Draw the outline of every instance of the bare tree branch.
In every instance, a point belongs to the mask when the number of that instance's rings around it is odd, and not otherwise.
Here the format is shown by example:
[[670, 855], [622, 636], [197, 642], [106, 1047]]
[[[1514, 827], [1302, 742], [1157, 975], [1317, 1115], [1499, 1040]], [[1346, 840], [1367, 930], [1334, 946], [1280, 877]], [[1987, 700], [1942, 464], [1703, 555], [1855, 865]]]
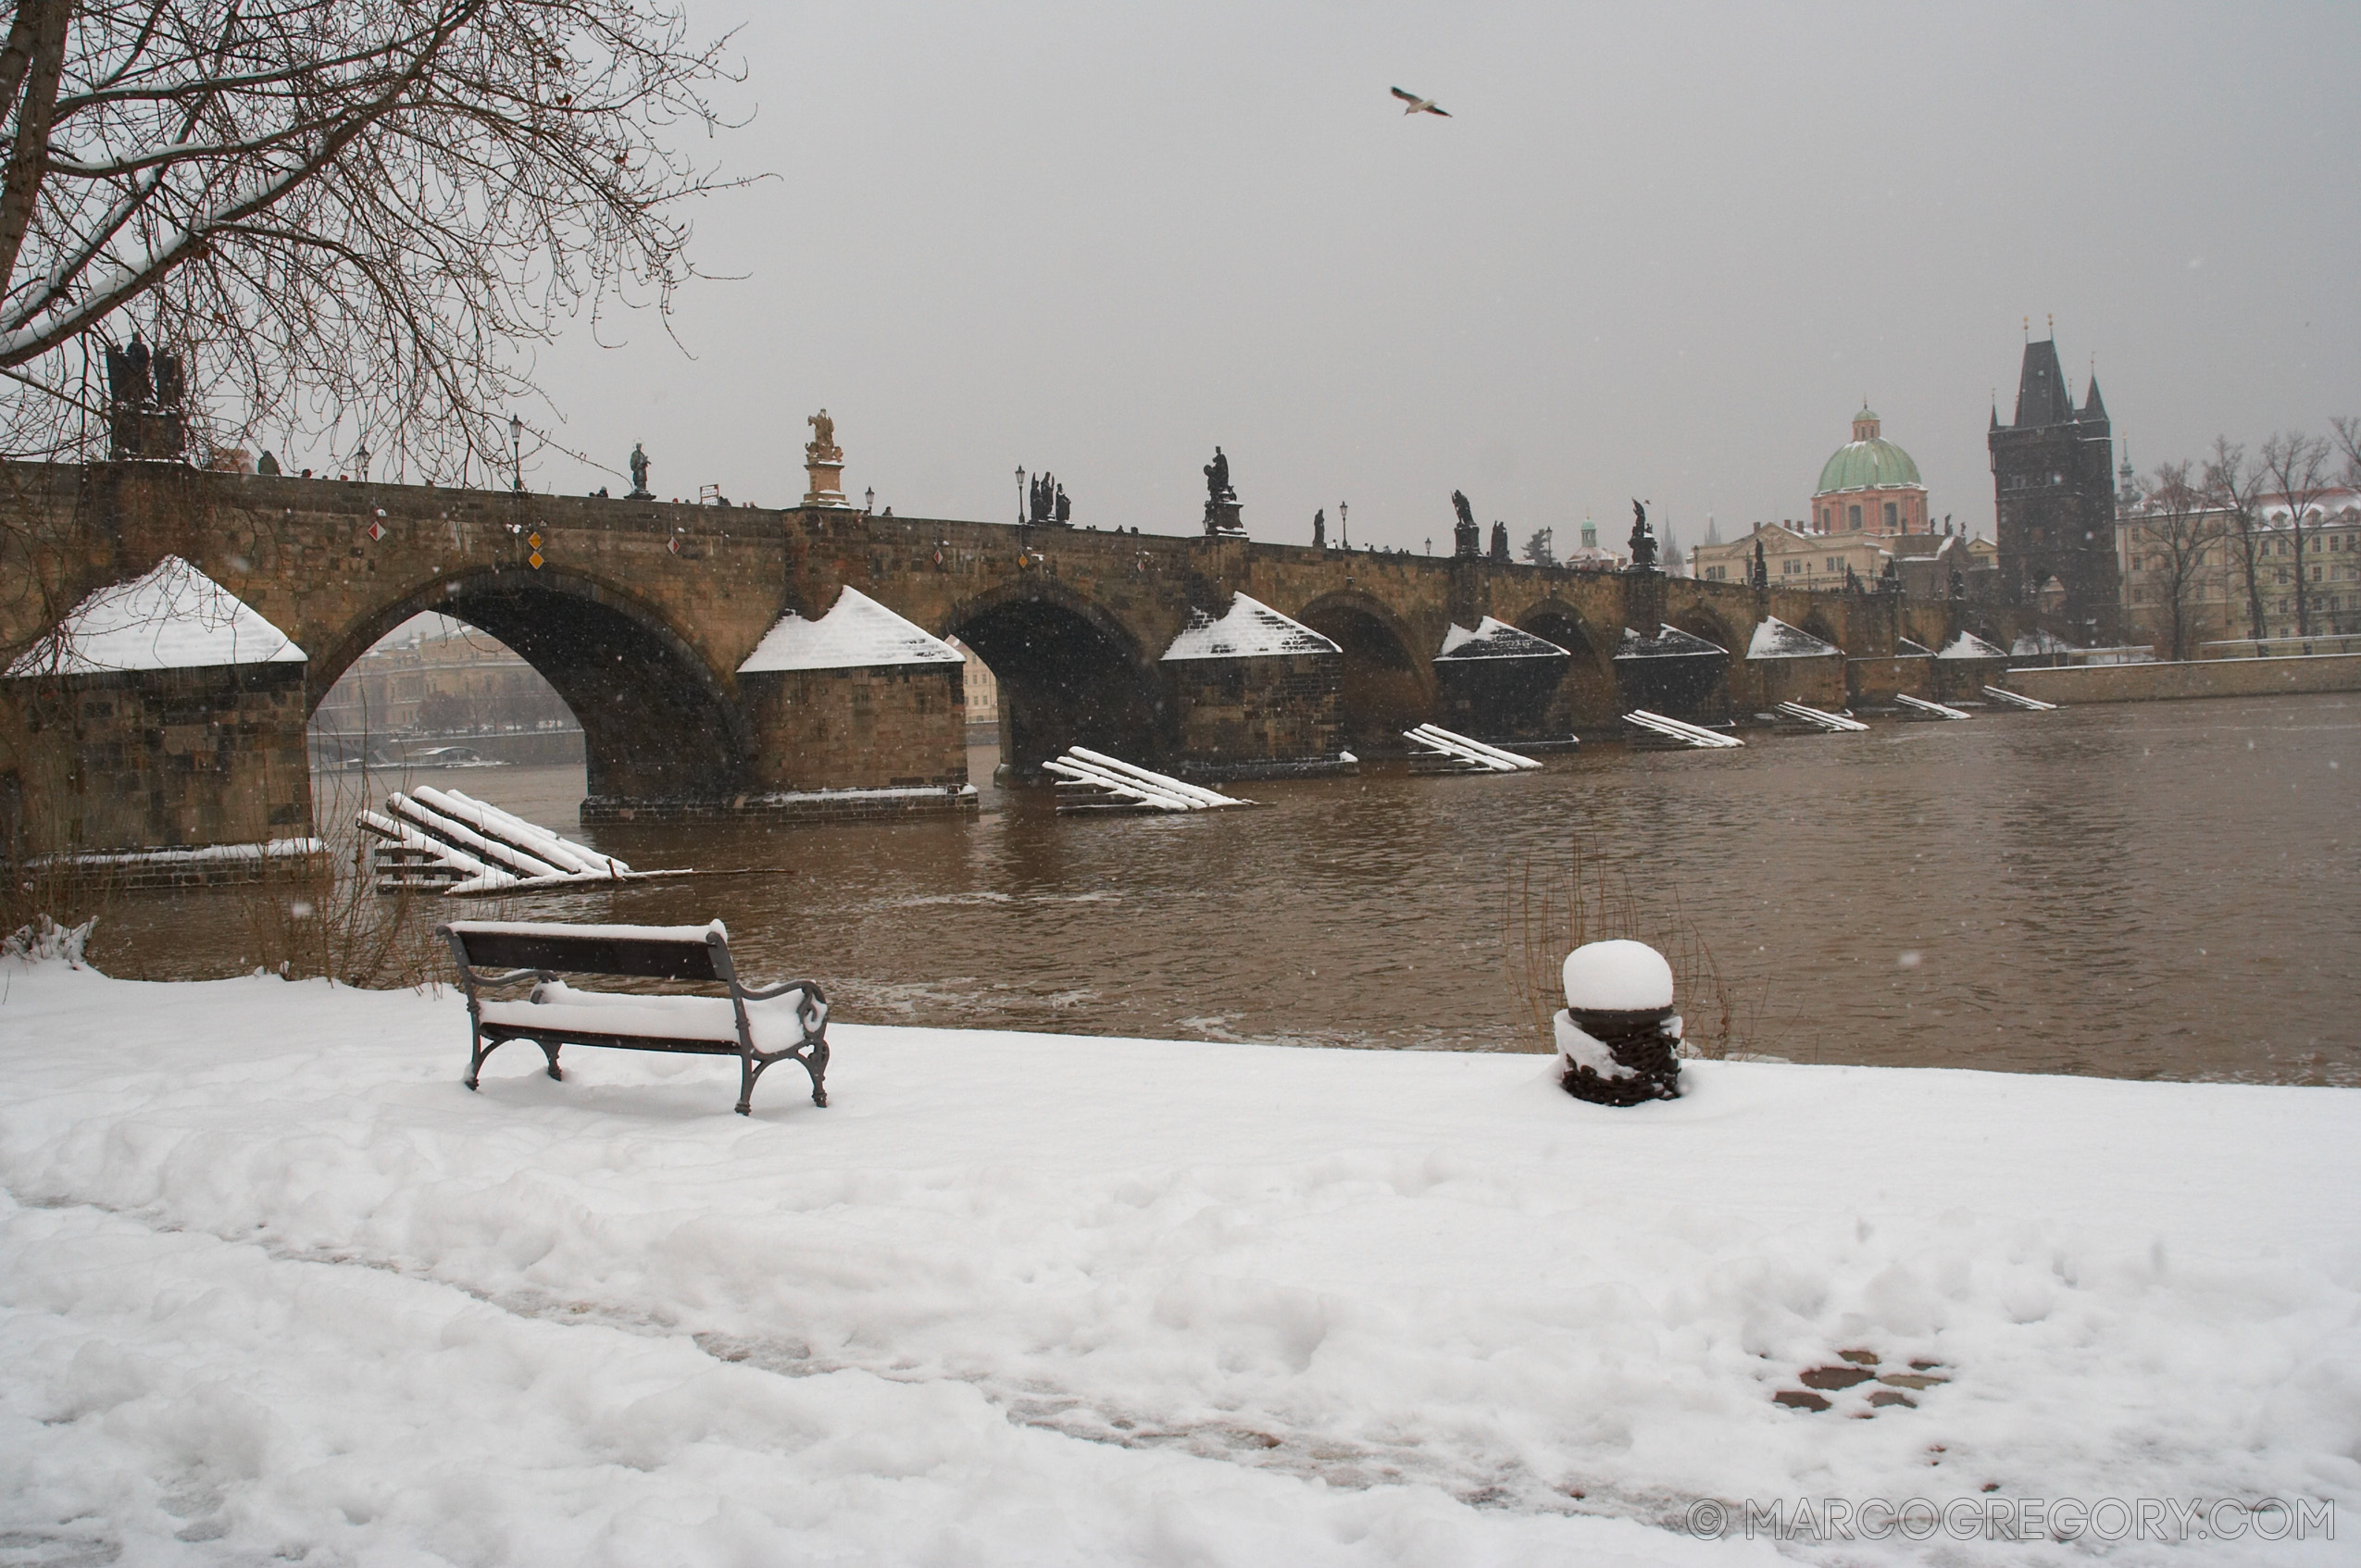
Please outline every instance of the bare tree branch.
[[[462, 473], [518, 402], [532, 400], [530, 351], [574, 317], [650, 301], [665, 311], [689, 267], [684, 202], [730, 185], [674, 145], [678, 134], [727, 125], [706, 94], [733, 79], [718, 43], [693, 46], [669, 0], [22, 0], [0, 56], [11, 185], [19, 242], [0, 265], [0, 453], [92, 455], [75, 345], [88, 336], [128, 337], [128, 312], [150, 340], [181, 353], [204, 415], [223, 441], [244, 442], [259, 431], [344, 429], [431, 479]], [[43, 86], [42, 20], [58, 21], [64, 55]]]
[[63, 68], [69, 0], [20, 0], [20, 20], [31, 15], [30, 56], [5, 175], [0, 178], [0, 285], [10, 278], [31, 221], [55, 120], [56, 106]]
[[2264, 483], [2258, 468], [2247, 461], [2244, 446], [2217, 436], [2212, 455], [2204, 463], [2202, 484], [2210, 504], [2224, 513], [2231, 562], [2243, 588], [2249, 615], [2249, 636], [2258, 641], [2265, 637], [2265, 619], [2261, 591], [2259, 558], [2262, 547], [2259, 501]]
[[2301, 637], [2312, 636], [2306, 579], [2308, 565], [2314, 572], [2322, 569], [2306, 562], [2306, 523], [2313, 523], [2312, 550], [2319, 549], [2316, 504], [2330, 488], [2328, 467], [2330, 447], [2325, 440], [2297, 431], [2285, 431], [2265, 441], [2259, 458], [2259, 470], [2288, 510], [2289, 539], [2278, 542], [2282, 546], [2292, 544], [2296, 633]]
[[42, 15], [38, 7], [20, 5], [15, 12], [5, 44], [0, 44], [0, 121], [14, 113], [17, 98], [31, 62], [36, 29]]
[[2335, 442], [2344, 460], [2342, 480], [2347, 488], [2361, 491], [2361, 419], [2354, 417], [2331, 417], [2330, 424]]
[[2224, 516], [2212, 508], [2202, 481], [2192, 482], [2192, 465], [2186, 461], [2161, 465], [2155, 472], [2149, 492], [2131, 517], [2130, 538], [2136, 568], [2143, 567], [2165, 612], [2168, 658], [2177, 661], [2188, 659], [2193, 651], [2214, 547], [2225, 538]]

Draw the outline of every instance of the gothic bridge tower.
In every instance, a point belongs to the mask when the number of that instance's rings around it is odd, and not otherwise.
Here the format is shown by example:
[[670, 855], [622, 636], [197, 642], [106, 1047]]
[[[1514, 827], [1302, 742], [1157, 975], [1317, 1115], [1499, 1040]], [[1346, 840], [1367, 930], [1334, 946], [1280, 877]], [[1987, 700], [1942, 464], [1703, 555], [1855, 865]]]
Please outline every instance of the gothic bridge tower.
[[2053, 338], [2026, 344], [2014, 421], [2004, 427], [1993, 409], [1988, 438], [1996, 494], [1996, 524], [2001, 581], [2009, 592], [2037, 603], [2053, 579], [2064, 590], [2056, 613], [2080, 643], [2113, 641], [2118, 620], [2119, 578], [2115, 541], [2116, 497], [2111, 467], [2111, 426], [2093, 375], [2083, 404], [2078, 411], [2066, 385]]

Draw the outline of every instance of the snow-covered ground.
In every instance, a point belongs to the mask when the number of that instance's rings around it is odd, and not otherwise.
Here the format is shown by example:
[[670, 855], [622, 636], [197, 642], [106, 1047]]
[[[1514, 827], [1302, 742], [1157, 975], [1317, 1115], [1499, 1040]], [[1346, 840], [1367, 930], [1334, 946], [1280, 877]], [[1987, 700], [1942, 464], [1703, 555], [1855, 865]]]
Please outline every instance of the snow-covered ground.
[[[503, 1051], [468, 1095], [461, 999], [265, 980], [152, 986], [6, 960], [0, 994], [0, 1562], [1264, 1564], [2351, 1562], [2361, 1524], [2361, 1093], [1773, 1064], [1693, 1064], [1684, 1100], [1616, 1112], [1570, 1101], [1541, 1056], [1368, 1052], [833, 1026], [828, 1111], [772, 1074], [750, 1119], [733, 1117], [734, 1063], [575, 1050], [558, 1084], [528, 1045]], [[2080, 1502], [2117, 1542], [1693, 1539], [1693, 1509], [1828, 1500], [2000, 1512]], [[2315, 1511], [2287, 1539], [2159, 1541], [2221, 1522], [2155, 1511], [2268, 1496]], [[1850, 1350], [1893, 1376], [1945, 1377], [1869, 1414], [1876, 1382], [1829, 1391], [1825, 1413], [1774, 1402]]]

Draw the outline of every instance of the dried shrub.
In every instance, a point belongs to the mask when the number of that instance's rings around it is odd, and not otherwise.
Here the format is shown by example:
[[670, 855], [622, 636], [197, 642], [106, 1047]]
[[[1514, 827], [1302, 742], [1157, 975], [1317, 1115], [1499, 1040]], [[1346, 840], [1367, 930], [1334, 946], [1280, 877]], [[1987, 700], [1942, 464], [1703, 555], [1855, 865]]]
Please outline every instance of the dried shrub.
[[1759, 1052], [1768, 981], [1752, 987], [1725, 973], [1699, 925], [1686, 912], [1676, 888], [1643, 900], [1625, 870], [1611, 868], [1578, 838], [1570, 843], [1563, 865], [1537, 867], [1531, 860], [1520, 861], [1510, 875], [1504, 911], [1503, 947], [1510, 988], [1531, 1026], [1537, 1052], [1555, 1051], [1554, 1017], [1563, 1007], [1562, 965], [1570, 951], [1588, 942], [1621, 939], [1642, 940], [1663, 953], [1675, 974], [1676, 1004], [1684, 1023], [1683, 1056], [1716, 1060]]
[[[441, 898], [425, 898], [406, 886], [382, 895], [377, 890], [368, 838], [356, 826], [357, 797], [338, 778], [315, 801], [326, 850], [320, 855], [265, 862], [258, 879], [239, 889], [238, 906], [247, 938], [246, 950], [262, 966], [293, 980], [322, 976], [359, 989], [427, 989], [439, 985], [448, 973], [448, 950], [432, 930], [448, 914]], [[358, 779], [365, 792], [367, 774]]]
[[61, 930], [76, 930], [102, 927], [119, 907], [126, 892], [126, 874], [120, 867], [103, 864], [84, 864], [64, 855], [26, 856], [21, 852], [30, 834], [11, 832], [0, 846], [0, 933], [40, 932], [47, 926]]

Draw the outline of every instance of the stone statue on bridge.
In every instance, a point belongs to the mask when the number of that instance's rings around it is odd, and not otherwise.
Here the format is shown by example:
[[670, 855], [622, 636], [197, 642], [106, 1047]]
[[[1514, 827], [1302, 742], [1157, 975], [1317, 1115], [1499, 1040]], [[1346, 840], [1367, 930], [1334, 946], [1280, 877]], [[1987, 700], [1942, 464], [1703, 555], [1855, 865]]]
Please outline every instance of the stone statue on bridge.
[[825, 407], [806, 420], [815, 434], [806, 447], [806, 463], [809, 486], [801, 504], [809, 508], [855, 509], [843, 490], [843, 452], [834, 440], [834, 421]]
[[128, 346], [119, 349], [109, 344], [106, 352], [106, 369], [110, 400], [115, 404], [136, 406], [152, 404], [155, 400], [150, 370], [151, 357], [149, 350], [135, 328]]
[[650, 463], [642, 443], [636, 442], [628, 462], [633, 488], [628, 498], [637, 500], [654, 499], [646, 484]]
[[119, 350], [110, 344], [105, 349], [109, 407], [108, 420], [111, 455], [118, 459], [178, 459], [187, 447], [187, 434], [181, 412], [185, 392], [182, 361], [177, 354], [167, 352], [153, 354], [135, 329], [128, 344]]
[[817, 414], [807, 417], [807, 422], [814, 429], [814, 438], [806, 446], [807, 460], [818, 462], [840, 461], [843, 454], [833, 440], [834, 421], [824, 407]]
[[1313, 547], [1317, 549], [1324, 549], [1326, 544], [1324, 508], [1316, 510], [1313, 531]]
[[152, 366], [156, 400], [159, 407], [176, 410], [183, 406], [185, 395], [183, 363], [180, 355], [169, 352], [159, 352], [153, 356]]
[[1481, 554], [1481, 536], [1480, 528], [1473, 519], [1471, 505], [1464, 492], [1455, 490], [1451, 498], [1456, 518], [1454, 533], [1454, 557], [1461, 559], [1478, 559]]
[[1764, 546], [1758, 538], [1755, 544], [1750, 570], [1750, 585], [1758, 591], [1767, 590], [1768, 586], [1768, 567]]
[[1071, 507], [1070, 501], [1053, 473], [1044, 472], [1031, 480], [1028, 487], [1028, 521], [1036, 525], [1070, 527]]
[[1630, 569], [1642, 572], [1656, 570], [1657, 541], [1646, 516], [1644, 503], [1635, 497], [1632, 502], [1635, 520], [1629, 540], [1630, 559]]
[[1221, 448], [1218, 444], [1214, 458], [1203, 470], [1207, 480], [1209, 504], [1218, 504], [1236, 500], [1236, 493], [1231, 484], [1229, 462]]
[[1511, 562], [1508, 534], [1504, 521], [1495, 520], [1491, 531], [1489, 558], [1495, 563], [1505, 564]]
[[1229, 461], [1220, 447], [1217, 446], [1213, 460], [1202, 468], [1207, 483], [1207, 497], [1205, 507], [1205, 527], [1207, 536], [1242, 534], [1245, 531], [1241, 521], [1237, 493], [1231, 482]]

